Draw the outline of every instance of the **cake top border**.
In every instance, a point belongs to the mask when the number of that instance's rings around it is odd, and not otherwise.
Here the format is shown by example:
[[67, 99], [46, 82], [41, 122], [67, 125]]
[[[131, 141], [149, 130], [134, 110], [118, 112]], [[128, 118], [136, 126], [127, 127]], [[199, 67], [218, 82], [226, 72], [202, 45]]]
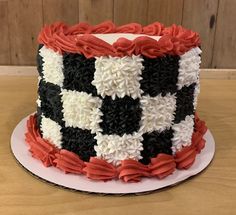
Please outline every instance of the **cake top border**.
[[[171, 55], [181, 55], [193, 48], [200, 45], [200, 38], [198, 33], [174, 24], [172, 26], [166, 27], [161, 23], [157, 22], [144, 26], [137, 23], [131, 23], [117, 27], [112, 21], [106, 21], [97, 25], [90, 25], [87, 23], [82, 22], [73, 26], [69, 26], [61, 22], [57, 22], [53, 24], [43, 27], [38, 37], [38, 42], [55, 51], [61, 54], [65, 52], [74, 53], [81, 53], [87, 58], [106, 56], [121, 57], [135, 55], [142, 55], [151, 58], [161, 57], [168, 54]], [[92, 34], [108, 34], [110, 33], [121, 33], [144, 34], [147, 36], [140, 36], [132, 40], [122, 37], [118, 39], [112, 45], [103, 40], [96, 37]], [[158, 41], [148, 36], [162, 36]]]

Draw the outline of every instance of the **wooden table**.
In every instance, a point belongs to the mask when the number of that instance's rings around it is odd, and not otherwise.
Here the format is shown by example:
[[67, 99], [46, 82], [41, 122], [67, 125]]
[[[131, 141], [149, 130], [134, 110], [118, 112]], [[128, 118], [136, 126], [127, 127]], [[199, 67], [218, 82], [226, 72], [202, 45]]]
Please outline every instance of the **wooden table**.
[[22, 118], [35, 111], [35, 106], [37, 77], [13, 77], [1, 76], [0, 79], [0, 188], [0, 214], [31, 214], [80, 214], [120, 214], [124, 215], [129, 214], [143, 215], [156, 214], [173, 214], [177, 215], [190, 214], [195, 214], [199, 215], [206, 214], [236, 214], [236, 80], [202, 80], [202, 84], [201, 93], [198, 110], [200, 117], [206, 121], [215, 138], [216, 144], [216, 151], [215, 158], [206, 171], [193, 178], [174, 187], [165, 189], [148, 195], [136, 196], [124, 196], [122, 197], [93, 195], [79, 192], [73, 192], [56, 187], [41, 181], [33, 177], [17, 164], [13, 156], [10, 151], [10, 138], [12, 131], [16, 125]]

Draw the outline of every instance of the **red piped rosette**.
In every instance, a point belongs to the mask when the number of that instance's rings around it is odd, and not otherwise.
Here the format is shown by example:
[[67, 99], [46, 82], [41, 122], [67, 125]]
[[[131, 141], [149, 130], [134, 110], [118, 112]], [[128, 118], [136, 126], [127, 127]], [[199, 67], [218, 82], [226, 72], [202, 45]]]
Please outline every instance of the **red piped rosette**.
[[[86, 23], [80, 23], [72, 27], [60, 22], [45, 26], [41, 31], [38, 37], [38, 42], [55, 51], [61, 53], [66, 52], [83, 54], [87, 58], [103, 56], [129, 56], [133, 54], [138, 55], [140, 54], [150, 58], [154, 58], [169, 54], [172, 55], [180, 55], [191, 49], [200, 45], [200, 41], [199, 34], [190, 30], [186, 29], [181, 26], [173, 25], [169, 27], [165, 27], [162, 23], [156, 22], [146, 26], [142, 26], [137, 23], [132, 23], [121, 26], [116, 26], [112, 21], [107, 21], [100, 24], [93, 26]], [[122, 33], [143, 34], [147, 36], [139, 36], [135, 40], [130, 40], [123, 38], [118, 39], [114, 44], [110, 44], [94, 36], [93, 34], [108, 34], [110, 33]], [[162, 36], [158, 41], [149, 37], [148, 36]]]
[[159, 154], [154, 158], [152, 158], [150, 164], [145, 165], [135, 160], [128, 159], [122, 161], [120, 166], [116, 167], [104, 160], [94, 157], [90, 158], [89, 162], [85, 162], [80, 159], [79, 156], [72, 152], [63, 149], [59, 149], [48, 141], [42, 138], [36, 125], [36, 115], [29, 116], [27, 123], [27, 131], [25, 135], [25, 139], [29, 146], [29, 150], [34, 158], [41, 160], [46, 167], [55, 166], [66, 173], [83, 174], [89, 178], [95, 180], [101, 180], [105, 181], [113, 179], [119, 179], [125, 182], [139, 182], [144, 177], [155, 177], [158, 179], [162, 179], [171, 174], [177, 169], [189, 169], [194, 162], [197, 155], [204, 148], [206, 140], [203, 137], [207, 130], [205, 122], [200, 120], [196, 114], [195, 117], [195, 128], [192, 137], [192, 145], [185, 147], [180, 151], [175, 154], [175, 156], [164, 154]]

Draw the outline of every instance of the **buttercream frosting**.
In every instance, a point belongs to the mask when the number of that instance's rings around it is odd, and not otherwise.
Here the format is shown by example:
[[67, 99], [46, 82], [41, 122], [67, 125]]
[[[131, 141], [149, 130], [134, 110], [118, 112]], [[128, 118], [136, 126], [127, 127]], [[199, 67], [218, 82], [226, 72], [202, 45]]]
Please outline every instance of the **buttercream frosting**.
[[199, 77], [199, 71], [201, 60], [199, 54], [201, 54], [201, 49], [197, 47], [190, 50], [184, 54], [180, 56], [179, 65], [179, 70], [178, 81], [177, 85], [179, 90], [184, 86], [189, 86], [193, 83], [195, 83], [198, 81]]
[[79, 158], [80, 157], [72, 152], [68, 151], [64, 149], [63, 149], [56, 153], [55, 156], [56, 157], [53, 162], [55, 163], [56, 167], [60, 169], [66, 173], [82, 174], [83, 173], [83, 169], [85, 165], [83, 161]]
[[29, 116], [27, 123], [27, 131], [25, 135], [26, 141], [30, 147], [29, 150], [31, 152], [32, 156], [41, 161], [46, 167], [50, 166], [54, 166], [67, 173], [80, 174], [84, 174], [89, 178], [96, 180], [104, 180], [104, 181], [112, 179], [119, 178], [125, 182], [136, 182], [140, 181], [142, 177], [157, 177], [161, 179], [173, 173], [175, 164], [178, 169], [188, 169], [193, 163], [197, 155], [205, 146], [205, 141], [203, 137], [207, 129], [205, 122], [200, 120], [196, 114], [195, 117], [195, 130], [192, 137], [192, 144], [183, 148], [181, 151], [176, 152], [175, 156], [164, 154], [159, 154], [154, 158], [151, 159], [151, 163], [148, 165], [144, 165], [137, 161], [132, 159], [123, 160], [120, 165], [116, 167], [106, 161], [96, 157], [90, 158], [89, 162], [84, 162], [75, 154], [64, 149], [59, 149], [41, 137], [38, 129], [36, 126], [36, 115]]
[[111, 164], [106, 162], [105, 160], [102, 160], [95, 157], [91, 157], [89, 162], [85, 162], [85, 167], [83, 170], [86, 176], [91, 179], [96, 180], [101, 180], [105, 181], [113, 179], [117, 177], [118, 173], [117, 169]]
[[176, 100], [175, 95], [172, 95], [169, 93], [164, 96], [163, 97], [160, 93], [159, 95], [154, 97], [150, 97], [149, 95], [145, 96], [141, 96], [143, 97], [140, 100], [142, 111], [141, 126], [140, 131], [144, 133], [145, 132], [151, 132], [156, 130], [160, 132], [166, 129], [168, 129], [172, 126], [174, 118], [174, 114], [176, 107]]
[[44, 116], [42, 116], [42, 118], [40, 128], [41, 129], [43, 138], [54, 144], [55, 144], [56, 147], [61, 148], [62, 141], [61, 126], [57, 123], [49, 118], [47, 118]]
[[47, 167], [56, 165], [53, 162], [55, 158], [55, 153], [59, 152], [58, 151], [58, 148], [54, 147], [56, 146], [50, 143], [46, 140], [42, 138], [37, 127], [36, 126], [36, 119], [35, 115], [31, 115], [28, 120], [27, 123], [27, 131], [25, 134], [25, 138], [26, 142], [29, 146], [30, 147], [29, 150], [30, 151], [32, 156], [37, 159], [42, 161], [43, 165]]
[[172, 141], [172, 150], [174, 154], [176, 151], [180, 151], [182, 148], [182, 147], [191, 145], [191, 138], [192, 136], [194, 123], [193, 116], [191, 116], [187, 115], [184, 120], [183, 119], [180, 123], [172, 125], [173, 132], [174, 130]]
[[99, 108], [101, 107], [102, 102], [100, 98], [98, 97], [94, 97], [90, 94], [83, 92], [74, 91], [68, 90], [62, 90], [61, 95], [63, 110], [62, 110], [65, 123], [66, 126], [77, 127], [83, 129], [90, 129], [92, 133], [96, 132], [101, 131], [99, 124], [101, 120], [102, 113]]
[[156, 157], [151, 159], [151, 162], [149, 166], [150, 171], [152, 176], [155, 176], [159, 178], [160, 179], [162, 179], [171, 174], [175, 171], [176, 165], [175, 161], [173, 157], [173, 156], [165, 154], [159, 153]]
[[130, 96], [134, 99], [141, 96], [142, 90], [141, 92], [140, 85], [141, 75], [143, 67], [142, 64], [143, 59], [139, 56], [132, 55], [131, 57], [127, 56], [121, 58], [117, 57], [97, 57], [95, 63], [95, 68], [94, 79], [92, 83], [96, 88], [98, 93], [104, 98], [106, 96], [111, 96], [114, 100], [116, 96], [122, 99], [126, 95]]
[[63, 69], [63, 59], [62, 55], [49, 48], [48, 48], [45, 46], [44, 46], [39, 50], [39, 54], [42, 58], [43, 62], [42, 67], [43, 71], [43, 77], [46, 82], [49, 82], [60, 86], [61, 88], [63, 85], [64, 78]]
[[97, 157], [107, 160], [107, 162], [114, 164], [116, 166], [120, 164], [122, 160], [129, 159], [131, 159], [138, 160], [142, 158], [140, 154], [140, 153], [143, 149], [141, 141], [143, 140], [142, 135], [138, 133], [133, 133], [132, 135], [128, 134], [125, 134], [121, 136], [117, 135], [103, 135], [99, 133], [95, 136], [96, 141], [97, 139], [97, 144], [94, 148], [97, 154]]
[[[136, 55], [140, 54], [152, 58], [169, 54], [175, 54], [179, 55], [184, 53], [192, 48], [200, 45], [200, 40], [198, 34], [189, 30], [185, 29], [181, 26], [173, 25], [169, 27], [165, 27], [161, 24], [156, 22], [147, 26], [143, 27], [136, 23], [131, 23], [125, 26], [115, 26], [113, 22], [108, 21], [91, 27], [88, 23], [80, 23], [74, 26], [69, 27], [63, 23], [56, 23], [44, 27], [39, 35], [38, 39], [39, 43], [44, 44], [45, 46], [61, 53], [65, 52], [76, 53], [82, 53], [88, 58], [96, 56], [123, 56], [127, 55], [127, 49], [124, 50], [124, 40], [126, 45], [129, 43], [128, 47], [130, 56], [133, 52]], [[129, 33], [138, 34], [143, 33], [147, 35], [143, 36], [140, 36], [132, 40], [127, 39], [111, 44], [99, 38], [92, 35], [93, 34], [109, 34], [111, 33]], [[155, 36], [162, 36], [158, 41], [150, 37], [150, 35]]]
[[195, 112], [197, 107], [198, 96], [200, 92], [200, 85], [199, 76], [198, 79], [197, 79], [194, 91], [193, 100], [193, 105]]
[[[107, 34], [91, 34], [94, 36], [97, 38], [98, 38], [112, 45], [114, 43], [119, 39], [122, 38], [124, 38], [128, 40], [132, 40], [131, 41], [139, 37], [143, 36], [147, 36], [148, 35], [143, 34], [139, 34], [125, 33], [111, 33]], [[158, 36], [149, 36], [147, 37], [151, 38], [157, 41], [162, 37]]]
[[121, 179], [125, 182], [139, 182], [141, 179], [141, 177], [149, 177], [150, 175], [149, 171], [148, 166], [144, 165], [139, 162], [135, 160], [127, 159], [129, 160], [124, 160], [121, 162], [121, 166], [118, 168], [119, 174], [119, 179]]

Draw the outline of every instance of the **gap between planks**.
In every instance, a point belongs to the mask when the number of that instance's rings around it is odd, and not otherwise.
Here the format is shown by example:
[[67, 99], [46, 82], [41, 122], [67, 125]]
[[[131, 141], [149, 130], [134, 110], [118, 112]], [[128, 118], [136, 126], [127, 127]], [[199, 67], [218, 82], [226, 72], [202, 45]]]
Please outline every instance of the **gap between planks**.
[[[36, 66], [0, 66], [0, 76], [36, 76], [37, 74]], [[228, 80], [232, 79], [236, 79], [236, 69], [201, 69], [201, 79], [224, 79], [222, 80], [228, 79]]]

